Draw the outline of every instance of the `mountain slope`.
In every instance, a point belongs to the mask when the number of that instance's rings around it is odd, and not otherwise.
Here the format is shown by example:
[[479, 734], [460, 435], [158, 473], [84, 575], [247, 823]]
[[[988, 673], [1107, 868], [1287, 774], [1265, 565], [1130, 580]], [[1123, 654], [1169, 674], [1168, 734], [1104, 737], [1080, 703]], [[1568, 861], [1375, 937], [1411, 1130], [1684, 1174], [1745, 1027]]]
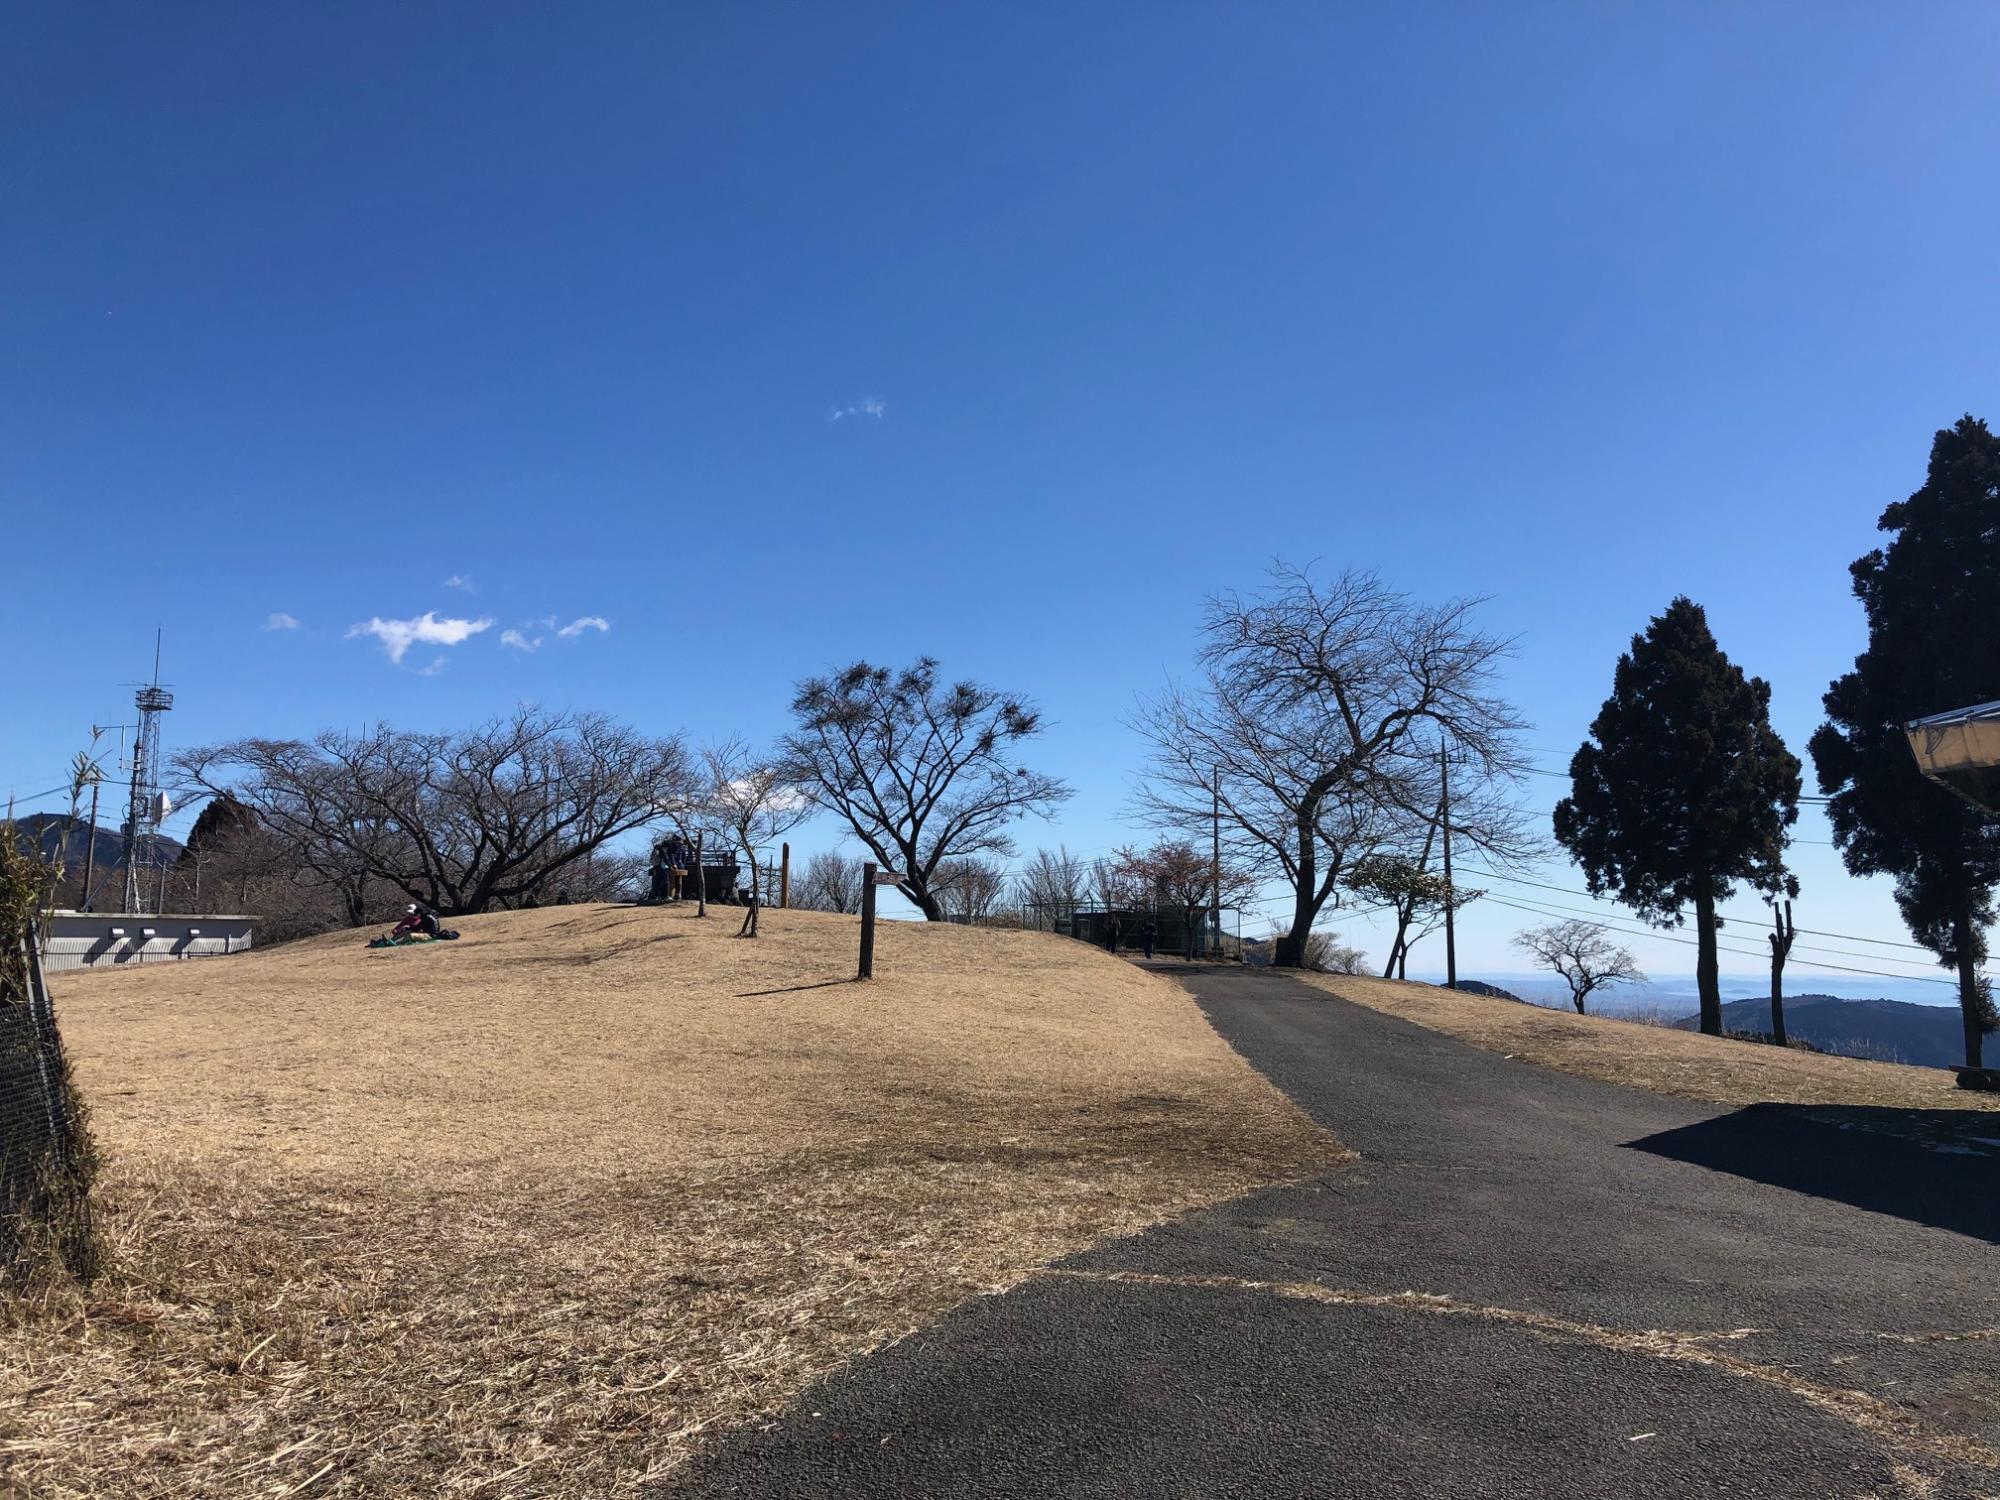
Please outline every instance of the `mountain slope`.
[[[1933, 1067], [1950, 1067], [1964, 1062], [1961, 1023], [1957, 1008], [1882, 999], [1854, 1000], [1818, 993], [1786, 997], [1785, 1012], [1788, 1035], [1838, 1055]], [[1755, 998], [1726, 1002], [1722, 1008], [1725, 1030], [1769, 1034], [1771, 1030], [1769, 999]], [[1698, 1030], [1698, 1017], [1690, 1016], [1674, 1023], [1681, 1029]]]
[[[69, 820], [64, 814], [38, 813], [18, 818], [15, 825], [23, 848], [35, 851], [46, 860], [58, 849], [63, 849], [65, 866], [74, 872], [83, 870], [91, 842], [91, 830], [87, 819], [79, 818], [64, 833]], [[101, 821], [96, 831], [95, 868], [105, 872], [123, 865], [123, 837], [116, 825]], [[160, 835], [147, 841], [138, 861], [141, 868], [155, 869], [173, 865], [183, 851], [180, 842]]]

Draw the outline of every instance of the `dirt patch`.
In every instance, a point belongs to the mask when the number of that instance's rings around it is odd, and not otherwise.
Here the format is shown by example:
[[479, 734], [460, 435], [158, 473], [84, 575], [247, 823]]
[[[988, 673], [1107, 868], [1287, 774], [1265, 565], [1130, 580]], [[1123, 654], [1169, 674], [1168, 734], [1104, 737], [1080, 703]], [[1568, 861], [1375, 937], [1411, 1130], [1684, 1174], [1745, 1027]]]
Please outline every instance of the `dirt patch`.
[[110, 1163], [102, 1199], [114, 1269], [89, 1291], [58, 1285], [0, 1305], [0, 1460], [12, 1485], [37, 1496], [630, 1494], [678, 1466], [704, 1434], [772, 1412], [809, 1380], [1045, 1263], [1115, 1235], [1338, 1159], [1339, 1149], [1222, 1044], [1179, 988], [1059, 937], [885, 923], [875, 983], [852, 985], [854, 919], [767, 911], [765, 938], [739, 942], [727, 913], [567, 908], [463, 920], [460, 943], [369, 953], [353, 938], [319, 939], [259, 955], [65, 979], [57, 1003]]
[[1307, 982], [1338, 996], [1501, 1053], [1558, 1070], [1705, 1102], [1730, 1105], [1765, 1103], [1860, 1105], [1933, 1110], [2000, 1111], [2000, 1096], [1960, 1090], [1948, 1071], [1808, 1053], [1598, 1016], [1586, 1016], [1423, 984], [1366, 977], [1300, 974]]

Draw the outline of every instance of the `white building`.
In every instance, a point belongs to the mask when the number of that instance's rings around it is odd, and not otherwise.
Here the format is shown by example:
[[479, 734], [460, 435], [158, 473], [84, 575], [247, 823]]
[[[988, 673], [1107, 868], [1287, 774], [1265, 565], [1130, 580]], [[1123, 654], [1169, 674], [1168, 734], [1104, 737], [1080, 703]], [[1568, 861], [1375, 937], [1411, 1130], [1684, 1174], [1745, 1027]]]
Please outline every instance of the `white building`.
[[102, 966], [162, 962], [227, 955], [248, 950], [252, 945], [255, 917], [238, 914], [131, 914], [58, 911], [51, 916], [43, 966], [50, 972]]

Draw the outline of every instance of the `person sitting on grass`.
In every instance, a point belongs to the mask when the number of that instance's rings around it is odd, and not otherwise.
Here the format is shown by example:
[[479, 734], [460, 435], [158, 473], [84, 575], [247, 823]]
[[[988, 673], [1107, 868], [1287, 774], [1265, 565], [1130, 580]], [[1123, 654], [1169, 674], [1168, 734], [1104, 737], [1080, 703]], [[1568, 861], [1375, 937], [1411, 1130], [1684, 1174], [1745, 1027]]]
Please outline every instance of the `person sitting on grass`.
[[412, 902], [406, 908], [406, 913], [393, 930], [390, 936], [397, 938], [420, 935], [436, 939], [440, 931], [438, 919], [434, 913]]

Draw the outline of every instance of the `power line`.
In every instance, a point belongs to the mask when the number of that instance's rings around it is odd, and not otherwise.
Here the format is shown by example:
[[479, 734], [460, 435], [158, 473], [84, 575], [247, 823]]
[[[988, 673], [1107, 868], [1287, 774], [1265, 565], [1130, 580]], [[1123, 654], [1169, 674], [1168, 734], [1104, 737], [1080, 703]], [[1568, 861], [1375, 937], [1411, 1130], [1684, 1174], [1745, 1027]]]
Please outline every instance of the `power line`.
[[18, 806], [26, 807], [50, 798], [66, 794], [71, 790], [70, 783], [65, 783], [49, 790], [20, 797], [9, 797]]
[[[1900, 962], [1915, 966], [1931, 966], [1935, 961], [1930, 957], [1905, 960], [1898, 957], [1882, 956], [1841, 948], [1832, 948], [1808, 944], [1796, 944], [1793, 951], [1831, 954], [1846, 957], [1857, 957], [1879, 961]], [[1623, 919], [1603, 916], [1600, 909], [1587, 909], [1542, 901], [1536, 904], [1548, 907], [1551, 911], [1583, 916], [1602, 923], [1607, 923]], [[1649, 933], [1661, 930], [1645, 926], [1634, 921], [1632, 927]], [[1802, 932], [1807, 929], [1793, 929]]]
[[[1817, 970], [1827, 970], [1905, 982], [1923, 982], [1956, 987], [1956, 981], [1928, 976], [1911, 975], [1864, 969], [1821, 961], [1812, 966]], [[1650, 937], [1689, 946], [1699, 946], [1699, 939], [1683, 937], [1653, 929], [1632, 929], [1615, 925], [1609, 920], [1600, 920], [1599, 925], [1619, 935]], [[1489, 895], [1487, 899], [1497, 904], [1533, 915], [1548, 917], [1563, 915], [1560, 911]], [[1733, 947], [1718, 942], [1715, 949], [1719, 953], [1767, 959], [1769, 955], [1756, 950]]]
[[[1482, 868], [1473, 867], [1471, 872], [1484, 877], [1569, 895], [1581, 896], [1594, 901], [1602, 900], [1591, 892], [1553, 885]], [[1872, 946], [1898, 947], [1929, 953], [1922, 945], [1895, 940], [1874, 939], [1853, 934], [1801, 928], [1796, 928], [1800, 933], [1866, 943]], [[1737, 916], [1732, 920], [1761, 923], [1762, 919]]]
[[[1538, 766], [1530, 766], [1521, 768], [1528, 774], [1563, 780], [1572, 780], [1571, 773]], [[1823, 805], [1830, 801], [1828, 797], [1802, 794], [1796, 800], [1801, 803], [1817, 805]]]

